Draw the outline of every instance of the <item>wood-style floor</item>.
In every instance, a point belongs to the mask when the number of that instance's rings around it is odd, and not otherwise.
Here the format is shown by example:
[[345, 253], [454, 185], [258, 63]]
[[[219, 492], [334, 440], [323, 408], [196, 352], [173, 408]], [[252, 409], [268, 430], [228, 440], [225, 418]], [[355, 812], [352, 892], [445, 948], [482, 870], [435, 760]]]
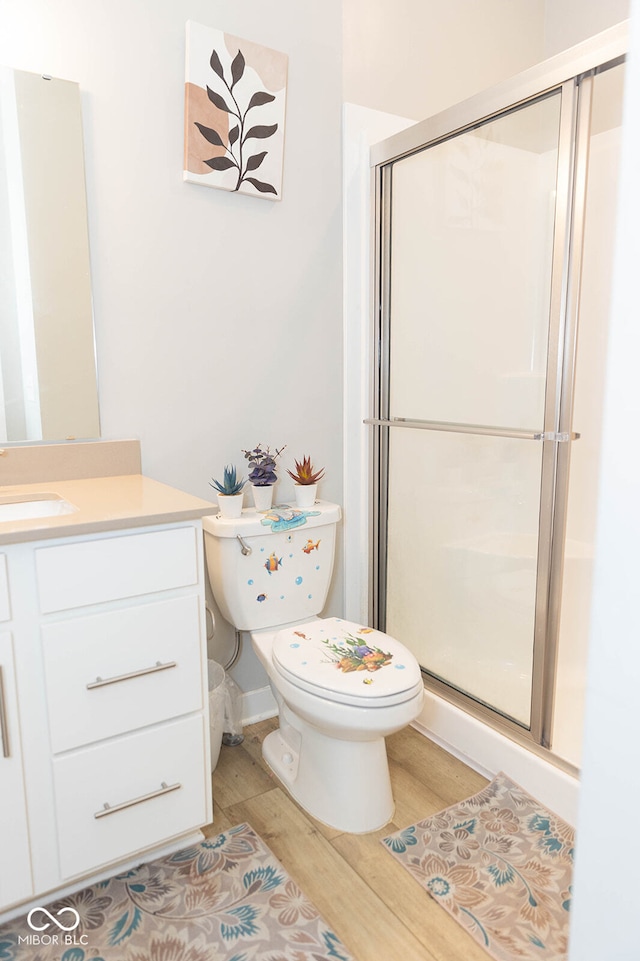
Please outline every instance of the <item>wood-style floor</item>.
[[278, 724], [274, 718], [244, 728], [245, 742], [235, 747], [222, 746], [220, 758], [213, 777], [214, 821], [204, 832], [211, 836], [245, 821], [258, 833], [358, 961], [487, 961], [488, 956], [474, 941], [385, 850], [379, 839], [398, 829], [403, 828], [480, 790], [487, 781], [410, 727], [386, 739], [396, 809], [393, 821], [380, 831], [364, 835], [349, 835], [331, 829], [307, 815], [287, 794], [262, 760], [261, 741]]

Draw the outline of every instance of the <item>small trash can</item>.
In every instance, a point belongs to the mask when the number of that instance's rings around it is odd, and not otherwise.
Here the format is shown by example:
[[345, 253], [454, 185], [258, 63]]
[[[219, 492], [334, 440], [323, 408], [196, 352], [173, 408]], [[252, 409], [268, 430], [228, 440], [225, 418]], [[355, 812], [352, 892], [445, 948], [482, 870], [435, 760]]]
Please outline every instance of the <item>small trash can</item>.
[[218, 762], [221, 747], [224, 723], [225, 705], [225, 672], [222, 666], [213, 660], [208, 660], [208, 681], [210, 725], [210, 757], [212, 774]]
[[224, 685], [224, 714], [222, 744], [229, 746], [236, 746], [242, 743], [244, 739], [242, 731], [242, 692], [230, 675], [226, 674]]

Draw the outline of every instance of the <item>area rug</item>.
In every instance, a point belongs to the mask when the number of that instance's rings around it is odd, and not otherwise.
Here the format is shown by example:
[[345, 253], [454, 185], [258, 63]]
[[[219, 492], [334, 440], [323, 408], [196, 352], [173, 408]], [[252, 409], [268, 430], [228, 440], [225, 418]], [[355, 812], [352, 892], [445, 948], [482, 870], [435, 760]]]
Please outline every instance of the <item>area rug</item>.
[[563, 961], [567, 956], [567, 947], [575, 832], [568, 824], [548, 810], [501, 772], [485, 789], [473, 796], [384, 839], [382, 843], [440, 905], [448, 911], [485, 949], [497, 961], [531, 961]]
[[192, 847], [154, 861], [68, 896], [0, 927], [0, 960], [5, 961], [353, 961], [352, 957], [257, 834], [245, 823]]

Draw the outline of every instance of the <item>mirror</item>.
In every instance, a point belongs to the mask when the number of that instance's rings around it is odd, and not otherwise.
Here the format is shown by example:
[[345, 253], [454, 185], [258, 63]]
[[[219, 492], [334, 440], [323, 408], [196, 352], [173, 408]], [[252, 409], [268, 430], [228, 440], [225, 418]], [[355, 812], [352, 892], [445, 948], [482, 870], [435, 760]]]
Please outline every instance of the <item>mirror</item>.
[[0, 443], [99, 437], [99, 419], [92, 307], [80, 93], [76, 84], [0, 66]]

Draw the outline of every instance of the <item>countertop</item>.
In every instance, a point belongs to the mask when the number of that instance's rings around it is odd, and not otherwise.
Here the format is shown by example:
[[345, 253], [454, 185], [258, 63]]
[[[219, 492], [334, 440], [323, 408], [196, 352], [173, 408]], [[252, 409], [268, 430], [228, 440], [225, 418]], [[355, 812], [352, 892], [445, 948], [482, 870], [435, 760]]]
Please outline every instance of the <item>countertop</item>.
[[71, 480], [51, 481], [0, 487], [0, 499], [12, 495], [36, 495], [40, 493], [52, 493], [62, 497], [77, 509], [72, 513], [27, 519], [0, 521], [0, 545], [50, 538], [72, 536], [194, 519], [219, 511], [217, 505], [158, 482], [139, 474], [122, 475]]

